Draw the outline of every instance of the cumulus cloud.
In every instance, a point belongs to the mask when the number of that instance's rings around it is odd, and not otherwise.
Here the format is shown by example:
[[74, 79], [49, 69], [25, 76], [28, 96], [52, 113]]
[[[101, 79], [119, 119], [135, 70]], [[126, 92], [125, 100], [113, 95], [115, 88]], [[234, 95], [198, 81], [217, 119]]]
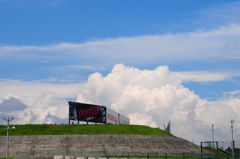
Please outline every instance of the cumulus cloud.
[[[202, 99], [192, 91], [182, 85], [182, 80], [176, 73], [169, 71], [168, 66], [160, 66], [153, 70], [139, 70], [139, 69], [118, 64], [114, 66], [111, 73], [104, 77], [99, 73], [91, 74], [82, 91], [78, 96], [77, 101], [105, 105], [131, 118], [131, 124], [139, 124], [162, 128], [170, 119], [172, 123], [172, 132], [176, 135], [188, 139], [188, 140], [198, 142], [206, 140], [211, 140], [211, 124], [214, 123], [219, 132], [215, 139], [222, 140], [230, 140], [229, 126], [231, 117], [239, 121], [239, 117], [240, 113], [237, 107], [239, 99], [234, 97], [219, 101], [212, 101], [210, 102]], [[239, 132], [240, 130], [235, 130]]]
[[27, 107], [26, 105], [22, 103], [22, 101], [13, 97], [10, 97], [10, 99], [3, 99], [3, 101], [0, 105], [1, 111], [4, 112], [8, 112], [13, 110], [18, 111], [23, 110]]
[[[225, 140], [231, 140], [230, 125], [230, 119], [236, 120], [234, 132], [240, 134], [240, 112], [238, 108], [240, 104], [240, 99], [233, 96], [215, 101], [209, 101], [202, 99], [192, 91], [182, 85], [182, 79], [175, 72], [171, 72], [167, 66], [160, 66], [152, 70], [141, 70], [137, 68], [126, 66], [122, 64], [116, 64], [108, 75], [104, 76], [97, 72], [90, 75], [86, 82], [66, 85], [67, 84], [47, 84], [34, 82], [31, 84], [18, 81], [12, 81], [13, 85], [19, 84], [16, 90], [20, 93], [3, 95], [1, 90], [1, 105], [10, 104], [11, 99], [13, 105], [7, 109], [1, 109], [0, 116], [14, 116], [16, 120], [13, 123], [59, 123], [67, 123], [68, 109], [67, 98], [75, 98], [79, 102], [92, 103], [106, 106], [130, 118], [131, 124], [146, 125], [153, 127], [159, 127], [163, 130], [163, 125], [166, 125], [171, 119], [172, 129], [172, 133], [177, 136], [193, 141], [198, 144], [202, 141], [211, 140], [211, 125], [215, 123], [215, 139], [220, 141]], [[236, 135], [235, 138], [240, 139], [240, 135]], [[11, 85], [5, 81], [5, 84]], [[32, 89], [36, 91], [31, 92]]]
[[[55, 123], [65, 121], [66, 124], [67, 122], [66, 117], [67, 119], [68, 114], [65, 112], [68, 112], [67, 103], [65, 100], [57, 98], [55, 94], [47, 91], [43, 92], [37, 96], [21, 96], [14, 94], [10, 94], [4, 97], [2, 97], [1, 101], [4, 101], [0, 105], [1, 109], [0, 112], [1, 116], [13, 116], [15, 120], [11, 123], [18, 124], [23, 124], [30, 123], [34, 124], [51, 123]], [[3, 123], [3, 121], [0, 122]], [[8, 99], [5, 98], [10, 98]]]

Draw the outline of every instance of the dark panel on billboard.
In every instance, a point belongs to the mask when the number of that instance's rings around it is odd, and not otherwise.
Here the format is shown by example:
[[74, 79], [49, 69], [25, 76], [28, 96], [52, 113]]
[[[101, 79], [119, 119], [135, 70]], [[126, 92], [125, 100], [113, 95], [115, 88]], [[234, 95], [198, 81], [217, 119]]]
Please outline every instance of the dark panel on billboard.
[[104, 106], [95, 105], [91, 104], [81, 103], [73, 102], [69, 102], [69, 120], [84, 121], [100, 123], [106, 123], [106, 107]]

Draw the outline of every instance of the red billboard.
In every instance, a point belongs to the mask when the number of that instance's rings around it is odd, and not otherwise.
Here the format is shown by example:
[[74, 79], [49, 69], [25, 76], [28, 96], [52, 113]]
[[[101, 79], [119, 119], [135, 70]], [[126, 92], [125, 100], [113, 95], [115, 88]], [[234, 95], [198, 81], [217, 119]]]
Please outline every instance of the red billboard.
[[69, 120], [82, 121], [90, 122], [101, 123], [106, 123], [106, 108], [107, 107], [103, 106], [96, 105], [83, 103], [71, 102], [70, 100], [69, 105]]

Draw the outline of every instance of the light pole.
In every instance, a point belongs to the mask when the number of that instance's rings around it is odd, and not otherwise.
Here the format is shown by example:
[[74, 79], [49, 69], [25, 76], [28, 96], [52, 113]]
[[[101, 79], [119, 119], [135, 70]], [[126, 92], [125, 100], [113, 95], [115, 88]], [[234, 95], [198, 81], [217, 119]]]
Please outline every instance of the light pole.
[[14, 129], [16, 128], [14, 127], [10, 128], [9, 126], [10, 122], [15, 118], [11, 117], [13, 118], [6, 118], [8, 119], [4, 118], [3, 118], [7, 123], [7, 129], [6, 127], [7, 133], [7, 140], [6, 143], [7, 141], [6, 146], [6, 159], [8, 159], [9, 145], [9, 130]]
[[215, 148], [214, 143], [214, 124], [212, 124], [212, 140], [213, 148]]
[[233, 133], [233, 122], [235, 122], [232, 118], [230, 122], [231, 122], [231, 127], [230, 125], [232, 132], [232, 158], [234, 159], [234, 146]]

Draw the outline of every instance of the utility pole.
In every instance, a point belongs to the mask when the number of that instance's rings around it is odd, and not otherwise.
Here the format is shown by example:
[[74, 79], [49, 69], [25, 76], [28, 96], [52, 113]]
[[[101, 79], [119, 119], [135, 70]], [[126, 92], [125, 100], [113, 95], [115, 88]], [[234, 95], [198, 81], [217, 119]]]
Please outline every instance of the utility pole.
[[212, 140], [213, 148], [215, 148], [214, 143], [214, 124], [212, 124]]
[[6, 118], [8, 119], [4, 118], [3, 118], [7, 123], [7, 129], [6, 127], [7, 132], [7, 136], [6, 147], [6, 159], [8, 159], [9, 145], [9, 130], [14, 129], [16, 128], [14, 127], [10, 128], [9, 126], [10, 122], [15, 118], [11, 117], [13, 118]]
[[224, 150], [224, 141], [220, 141], [222, 142], [222, 150]]
[[232, 118], [230, 122], [231, 122], [231, 127], [230, 125], [232, 132], [232, 158], [234, 159], [234, 145], [233, 132], [233, 122], [235, 122]]

